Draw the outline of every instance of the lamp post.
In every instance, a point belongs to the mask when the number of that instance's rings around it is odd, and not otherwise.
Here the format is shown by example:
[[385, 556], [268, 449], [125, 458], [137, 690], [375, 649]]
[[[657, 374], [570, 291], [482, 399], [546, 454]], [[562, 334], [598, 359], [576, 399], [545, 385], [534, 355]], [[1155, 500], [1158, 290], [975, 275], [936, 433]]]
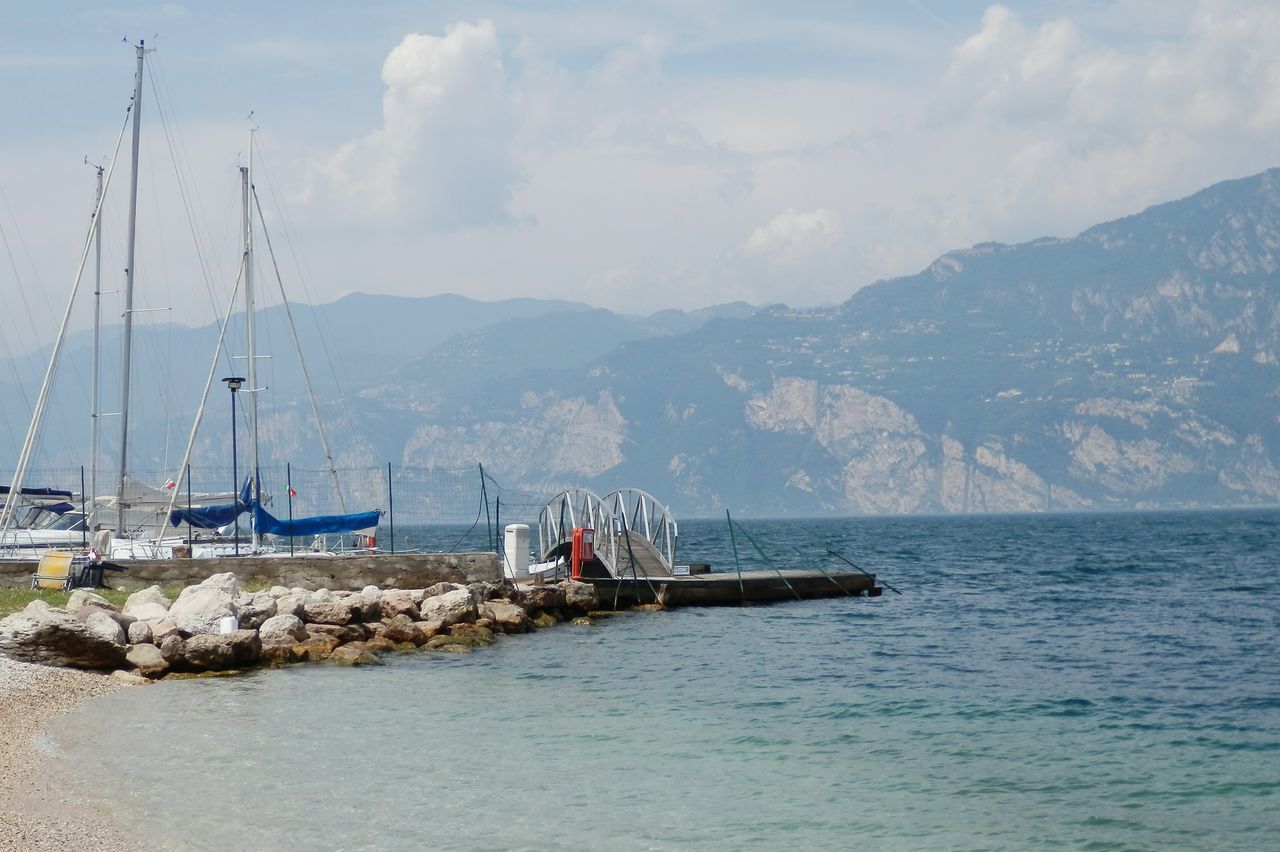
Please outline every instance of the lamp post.
[[[237, 461], [237, 430], [236, 405], [237, 393], [245, 381], [244, 377], [227, 377], [222, 379], [231, 392], [231, 413], [232, 417], [231, 426], [232, 450], [233, 486], [232, 491], [237, 502], [239, 493]], [[234, 555], [239, 556], [239, 513], [237, 512], [234, 519]]]

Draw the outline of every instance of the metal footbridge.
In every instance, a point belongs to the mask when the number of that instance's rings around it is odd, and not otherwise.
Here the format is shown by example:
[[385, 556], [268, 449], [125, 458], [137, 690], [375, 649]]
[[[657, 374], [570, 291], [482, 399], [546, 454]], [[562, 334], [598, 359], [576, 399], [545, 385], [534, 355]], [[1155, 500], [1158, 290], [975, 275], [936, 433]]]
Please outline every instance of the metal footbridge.
[[678, 523], [668, 509], [651, 495], [639, 489], [623, 489], [611, 492], [602, 498], [587, 489], [569, 489], [559, 493], [541, 508], [538, 525], [540, 562], [562, 561], [568, 565], [574, 528], [594, 529], [594, 559], [583, 571], [604, 572], [598, 576], [612, 578], [660, 578], [673, 576], [678, 542]]

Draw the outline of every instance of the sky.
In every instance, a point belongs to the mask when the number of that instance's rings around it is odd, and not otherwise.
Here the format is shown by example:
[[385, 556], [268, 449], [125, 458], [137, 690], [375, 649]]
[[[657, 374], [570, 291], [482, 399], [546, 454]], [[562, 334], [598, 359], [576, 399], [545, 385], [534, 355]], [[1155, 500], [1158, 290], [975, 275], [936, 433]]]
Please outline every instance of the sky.
[[[989, 240], [1007, 242], [1062, 235], [1280, 164], [1280, 3], [1243, 0], [1064, 0], [1060, 2], [690, 2], [44, 3], [0, 2], [0, 82], [10, 108], [0, 135], [0, 293], [8, 306], [5, 347], [14, 350], [52, 338], [80, 262], [94, 190], [93, 162], [107, 162], [124, 122], [138, 39], [156, 51], [147, 56], [139, 198], [138, 307], [187, 323], [204, 324], [222, 309], [236, 271], [240, 167], [254, 133], [255, 184], [292, 299], [326, 303], [353, 291], [421, 296], [450, 291], [483, 300], [520, 296], [569, 299], [635, 314], [735, 301], [811, 306], [840, 303], [874, 280], [917, 272], [945, 251]], [[104, 292], [123, 282], [128, 137], [104, 209]]]

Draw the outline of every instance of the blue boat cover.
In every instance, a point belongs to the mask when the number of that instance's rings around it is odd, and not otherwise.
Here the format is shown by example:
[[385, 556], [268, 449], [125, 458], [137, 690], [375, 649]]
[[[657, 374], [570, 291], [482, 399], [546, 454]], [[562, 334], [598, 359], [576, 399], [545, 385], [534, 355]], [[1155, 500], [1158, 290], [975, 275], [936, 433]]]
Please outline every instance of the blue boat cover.
[[216, 529], [231, 523], [242, 513], [249, 510], [253, 503], [251, 488], [252, 477], [246, 479], [236, 503], [178, 509], [173, 510], [170, 514], [169, 524], [175, 527], [186, 525], [202, 529]]
[[381, 513], [376, 510], [360, 513], [341, 515], [318, 516], [285, 520], [279, 520], [266, 511], [261, 505], [254, 505], [256, 529], [261, 534], [271, 534], [279, 536], [304, 536], [331, 533], [349, 532], [377, 527]]
[[[69, 499], [74, 495], [71, 491], [40, 487], [23, 487], [19, 490], [21, 495], [26, 496], [61, 497]], [[7, 485], [0, 485], [0, 495], [6, 495], [10, 493], [11, 487]]]

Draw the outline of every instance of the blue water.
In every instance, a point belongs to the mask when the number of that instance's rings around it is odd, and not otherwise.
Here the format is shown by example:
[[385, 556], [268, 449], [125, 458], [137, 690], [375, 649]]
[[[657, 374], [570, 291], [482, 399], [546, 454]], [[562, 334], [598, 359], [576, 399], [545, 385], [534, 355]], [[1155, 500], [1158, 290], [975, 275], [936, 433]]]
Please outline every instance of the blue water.
[[[903, 595], [619, 616], [590, 627], [561, 626], [464, 655], [410, 655], [375, 670], [302, 665], [238, 678], [166, 683], [93, 701], [58, 729], [69, 770], [150, 844], [180, 849], [591, 848], [641, 849], [1030, 848], [1278, 848], [1280, 837], [1280, 512], [1257, 512], [744, 522], [744, 527], [777, 565], [813, 565], [830, 546], [902, 589]], [[723, 523], [682, 524], [684, 557], [733, 567]]]

